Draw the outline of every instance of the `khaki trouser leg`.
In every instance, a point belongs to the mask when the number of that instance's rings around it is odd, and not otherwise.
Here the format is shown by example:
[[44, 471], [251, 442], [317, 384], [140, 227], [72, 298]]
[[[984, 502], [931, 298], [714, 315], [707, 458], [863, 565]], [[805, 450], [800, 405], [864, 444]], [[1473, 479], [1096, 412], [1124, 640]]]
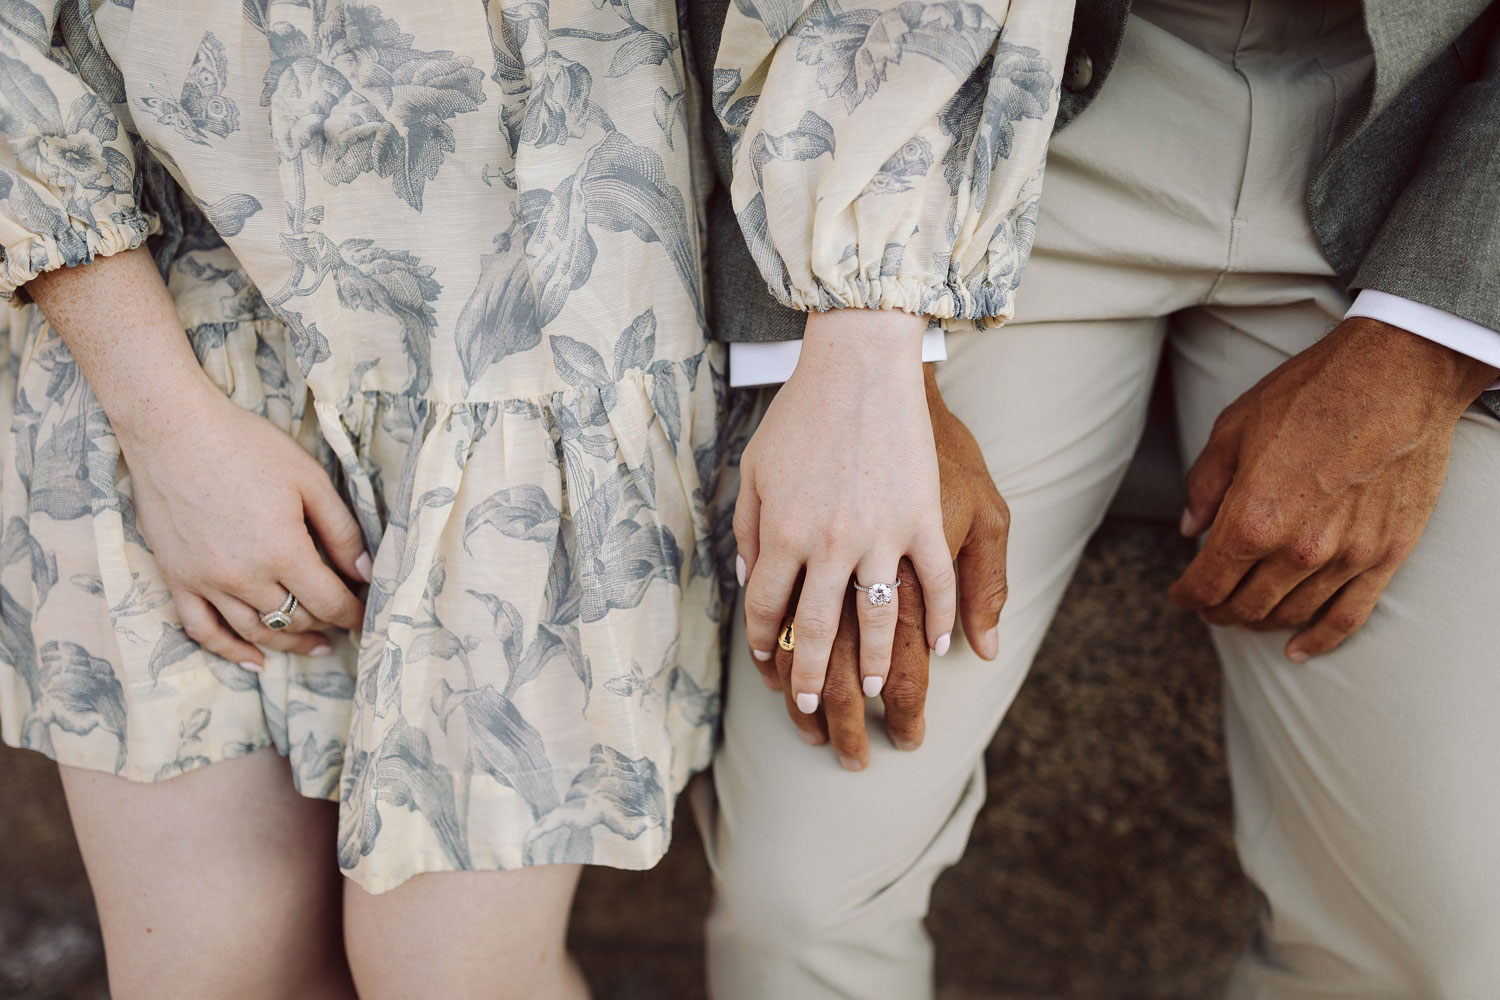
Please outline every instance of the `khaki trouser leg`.
[[985, 663], [957, 638], [947, 657], [933, 660], [926, 742], [916, 753], [895, 751], [872, 713], [871, 767], [860, 774], [843, 771], [828, 748], [810, 748], [798, 740], [780, 698], [766, 692], [742, 642], [733, 650], [726, 707], [725, 744], [715, 762], [712, 788], [699, 786], [699, 811], [718, 894], [708, 929], [710, 990], [715, 1000], [920, 1000], [932, 993], [932, 948], [923, 924], [932, 883], [962, 852], [983, 797], [982, 752], [1016, 693], [1087, 540], [1099, 522], [1138, 438], [1160, 343], [1162, 323], [1136, 322], [1009, 327], [1001, 336], [978, 334], [956, 339], [940, 375], [945, 396], [958, 413], [984, 415], [971, 424], [1012, 509], [1010, 598], [1001, 620], [999, 662]]
[[[1270, 903], [1261, 932], [1237, 969], [1231, 996], [1237, 1000], [1308, 1000], [1337, 997], [1466, 1000], [1500, 996], [1500, 767], [1500, 594], [1492, 581], [1500, 560], [1500, 524], [1494, 515], [1500, 491], [1500, 422], [1473, 409], [1456, 430], [1448, 479], [1419, 546], [1396, 575], [1366, 626], [1332, 654], [1293, 667], [1281, 654], [1289, 633], [1258, 634], [1216, 627], [1212, 636], [1224, 664], [1227, 740], [1242, 865]], [[1211, 363], [1176, 365], [1179, 409], [1185, 453], [1201, 450], [1223, 397], [1236, 397], [1291, 353], [1311, 343], [1326, 326], [1302, 306], [1273, 309], [1202, 309], [1182, 315], [1174, 325], [1174, 347]]]

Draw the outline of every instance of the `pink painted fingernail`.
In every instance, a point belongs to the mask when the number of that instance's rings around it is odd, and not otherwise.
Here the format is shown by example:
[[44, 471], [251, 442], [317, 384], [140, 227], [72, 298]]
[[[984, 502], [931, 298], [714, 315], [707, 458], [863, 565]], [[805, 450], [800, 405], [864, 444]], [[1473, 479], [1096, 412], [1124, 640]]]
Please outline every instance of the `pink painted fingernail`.
[[372, 558], [368, 552], [364, 552], [355, 560], [355, 568], [362, 580], [367, 583], [372, 582]]
[[812, 714], [817, 710], [819, 702], [819, 696], [814, 693], [801, 693], [796, 695], [795, 702], [799, 710], [804, 714]]
[[878, 675], [871, 675], [864, 678], [862, 684], [863, 691], [866, 696], [872, 698], [878, 696], [885, 682], [885, 678]]
[[316, 657], [326, 656], [332, 652], [332, 647], [328, 644], [324, 643], [316, 646], [310, 650], [308, 655]]
[[263, 666], [252, 661], [242, 661], [238, 664], [244, 669], [251, 672], [258, 673], [262, 672]]
[[738, 583], [742, 588], [745, 585], [747, 576], [747, 566], [743, 557], [737, 554], [736, 559], [736, 576]]
[[762, 662], [768, 661], [772, 658], [772, 654], [770, 651], [757, 649], [752, 649], [752, 654], [755, 659]]
[[933, 647], [933, 652], [940, 657], [945, 655], [949, 650], [951, 643], [951, 633], [945, 633], [939, 636]]

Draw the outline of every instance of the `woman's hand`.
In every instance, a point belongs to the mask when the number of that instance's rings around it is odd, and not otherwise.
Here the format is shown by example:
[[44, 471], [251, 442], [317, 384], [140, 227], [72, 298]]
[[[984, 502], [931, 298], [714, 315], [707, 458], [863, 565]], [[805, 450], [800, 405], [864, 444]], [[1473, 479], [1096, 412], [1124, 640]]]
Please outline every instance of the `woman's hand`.
[[[210, 385], [183, 402], [169, 419], [153, 421], [149, 434], [130, 421], [116, 429], [131, 477], [139, 521], [188, 635], [208, 650], [256, 671], [265, 659], [257, 646], [314, 655], [330, 651], [322, 631], [331, 627], [359, 630], [364, 606], [319, 555], [313, 533], [336, 568], [347, 578], [369, 580], [371, 564], [357, 523], [319, 463], [292, 438], [261, 417], [240, 408]], [[279, 606], [289, 592], [300, 601], [286, 630], [272, 631], [259, 616]]]
[[[796, 371], [775, 397], [743, 455], [734, 527], [745, 594], [747, 639], [756, 662], [770, 682], [777, 637], [786, 619], [795, 618], [795, 647], [787, 697], [804, 716], [817, 711], [847, 589], [856, 578], [862, 585], [895, 582], [900, 559], [909, 557], [924, 588], [927, 645], [940, 656], [947, 651], [956, 605], [953, 565], [944, 536], [936, 452], [921, 363], [922, 318], [899, 312], [843, 310], [810, 315]], [[864, 592], [856, 594], [862, 685], [865, 696], [878, 696], [888, 674], [901, 590], [896, 589], [889, 604], [873, 605]], [[793, 607], [792, 595], [800, 574], [803, 578]]]
[[[25, 286], [68, 347], [114, 428], [132, 478], [138, 519], [188, 635], [208, 650], [257, 671], [265, 662], [257, 646], [314, 654], [329, 649], [321, 630], [333, 627], [359, 629], [363, 605], [318, 554], [310, 528], [344, 578], [369, 580], [371, 564], [357, 524], [319, 463], [282, 430], [231, 402], [200, 368], [166, 288], [145, 246], [43, 274]], [[290, 591], [301, 603], [286, 631], [276, 632], [262, 625], [260, 615], [280, 606]]]

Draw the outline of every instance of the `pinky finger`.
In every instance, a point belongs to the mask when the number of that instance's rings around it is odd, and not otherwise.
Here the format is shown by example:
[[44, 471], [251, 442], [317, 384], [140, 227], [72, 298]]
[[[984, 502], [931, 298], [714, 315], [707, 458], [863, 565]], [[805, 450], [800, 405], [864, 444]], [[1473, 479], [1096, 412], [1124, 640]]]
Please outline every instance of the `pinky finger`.
[[175, 589], [171, 594], [185, 633], [204, 649], [253, 672], [260, 672], [264, 666], [264, 655], [258, 648], [242, 639], [226, 626], [213, 606], [199, 595]]
[[1325, 654], [1335, 649], [1354, 633], [1364, 626], [1393, 574], [1387, 571], [1369, 571], [1354, 579], [1340, 590], [1311, 625], [1294, 635], [1285, 648], [1286, 657], [1294, 663], [1302, 663], [1310, 657]]

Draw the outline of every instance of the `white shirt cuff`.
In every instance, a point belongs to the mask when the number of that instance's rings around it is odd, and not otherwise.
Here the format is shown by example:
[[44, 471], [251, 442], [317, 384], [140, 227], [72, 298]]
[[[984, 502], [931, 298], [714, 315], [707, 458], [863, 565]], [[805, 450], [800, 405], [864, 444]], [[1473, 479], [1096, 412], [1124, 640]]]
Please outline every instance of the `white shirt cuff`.
[[[731, 343], [729, 355], [729, 378], [731, 387], [738, 388], [782, 384], [790, 377], [800, 356], [801, 340], [786, 341], [757, 343], [741, 342]], [[942, 361], [947, 359], [945, 331], [935, 323], [925, 331], [922, 344], [922, 362]]]
[[[1496, 331], [1446, 311], [1381, 291], [1367, 289], [1361, 291], [1344, 318], [1363, 317], [1379, 320], [1440, 344], [1474, 359], [1500, 368], [1500, 331]], [[1499, 379], [1490, 389], [1500, 389]]]

